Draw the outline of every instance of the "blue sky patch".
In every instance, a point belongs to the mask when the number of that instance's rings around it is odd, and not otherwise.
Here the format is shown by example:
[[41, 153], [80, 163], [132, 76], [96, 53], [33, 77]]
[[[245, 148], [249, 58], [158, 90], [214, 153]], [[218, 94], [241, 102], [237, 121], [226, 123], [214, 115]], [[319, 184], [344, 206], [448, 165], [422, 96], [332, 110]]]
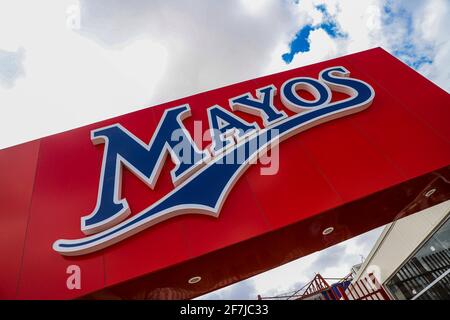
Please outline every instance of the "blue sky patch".
[[306, 52], [310, 50], [310, 42], [309, 38], [310, 32], [315, 29], [310, 25], [306, 25], [300, 29], [290, 44], [290, 50], [289, 52], [282, 55], [283, 60], [287, 63], [288, 63], [292, 62], [293, 58], [297, 53], [302, 52]]
[[7, 51], [0, 49], [0, 86], [10, 89], [14, 86], [17, 79], [25, 75], [24, 65], [25, 53], [25, 48], [20, 48], [15, 51]]
[[388, 1], [383, 7], [383, 12], [384, 14], [382, 19], [383, 25], [387, 28], [398, 28], [400, 24], [405, 29], [405, 36], [399, 41], [395, 43], [392, 52], [395, 56], [414, 69], [418, 69], [424, 65], [434, 63], [427, 53], [432, 52], [431, 48], [425, 46], [420, 48], [417, 47], [412, 36], [414, 33], [413, 17], [405, 8], [399, 7], [394, 7], [392, 1]]
[[331, 16], [328, 12], [325, 5], [319, 5], [315, 8], [322, 12], [323, 16], [323, 20], [322, 23], [315, 25], [309, 24], [302, 26], [296, 34], [294, 38], [289, 45], [290, 51], [282, 55], [282, 59], [288, 64], [291, 63], [295, 55], [299, 53], [308, 52], [310, 49], [310, 39], [309, 39], [311, 31], [319, 29], [323, 29], [331, 38], [345, 38], [347, 35], [341, 30], [334, 17]]

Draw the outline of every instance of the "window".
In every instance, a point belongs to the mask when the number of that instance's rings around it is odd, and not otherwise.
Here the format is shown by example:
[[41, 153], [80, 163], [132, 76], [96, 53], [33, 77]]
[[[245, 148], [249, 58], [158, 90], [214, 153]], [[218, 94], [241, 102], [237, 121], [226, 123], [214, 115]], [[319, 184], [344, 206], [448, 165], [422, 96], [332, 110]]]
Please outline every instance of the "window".
[[422, 300], [439, 299], [450, 299], [450, 274], [448, 274], [432, 286], [427, 288], [430, 284], [446, 272], [450, 267], [450, 217], [444, 224], [439, 227], [431, 237], [423, 244], [419, 248], [394, 275], [386, 284], [387, 288], [396, 299], [410, 299], [420, 293], [423, 289], [428, 288], [425, 292], [416, 299]]

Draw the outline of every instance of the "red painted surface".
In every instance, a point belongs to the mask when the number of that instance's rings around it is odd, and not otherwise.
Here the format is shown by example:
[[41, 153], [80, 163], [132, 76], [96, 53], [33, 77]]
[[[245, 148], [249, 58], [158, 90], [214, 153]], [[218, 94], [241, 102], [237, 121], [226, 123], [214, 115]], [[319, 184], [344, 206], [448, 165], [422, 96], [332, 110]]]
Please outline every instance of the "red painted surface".
[[[375, 49], [206, 92], [0, 151], [0, 298], [65, 299], [82, 297], [99, 298], [190, 298], [237, 281], [357, 235], [393, 220], [396, 216], [410, 214], [450, 198], [450, 187], [441, 176], [450, 178], [450, 99], [448, 94], [381, 49]], [[193, 115], [183, 122], [193, 136], [193, 120], [202, 120], [207, 130], [206, 108], [215, 104], [228, 108], [229, 98], [272, 84], [279, 88], [285, 80], [298, 76], [317, 77], [320, 70], [341, 64], [351, 71], [351, 76], [370, 83], [377, 94], [372, 106], [362, 112], [318, 126], [284, 141], [280, 146], [280, 169], [275, 176], [260, 176], [259, 165], [252, 166], [240, 179], [230, 193], [218, 218], [190, 214], [165, 221], [106, 249], [85, 256], [64, 257], [52, 250], [52, 243], [59, 238], [78, 238], [84, 236], [80, 230], [80, 218], [92, 212], [95, 205], [102, 158], [103, 145], [94, 146], [90, 139], [90, 130], [118, 122], [145, 142], [149, 142], [164, 109], [189, 102]], [[136, 177], [125, 170], [122, 191], [134, 213], [159, 199], [173, 188], [168, 174], [173, 164], [167, 162], [154, 190], [150, 190]], [[73, 264], [80, 265], [82, 273], [80, 290], [68, 290], [66, 268]], [[432, 187], [438, 188], [431, 198], [422, 197], [423, 192]], [[332, 225], [336, 230], [329, 236], [322, 236], [322, 229]], [[203, 281], [193, 285], [187, 283], [188, 279], [199, 274]], [[238, 112], [246, 121], [261, 121], [256, 117]], [[290, 111], [282, 107], [278, 95], [274, 105], [291, 115]], [[334, 99], [343, 99], [342, 95], [334, 93]]]
[[3, 150], [0, 154], [0, 243], [0, 297], [7, 298], [16, 297], [17, 285], [19, 279], [23, 254], [23, 249], [25, 240], [30, 207], [34, 183], [36, 166], [38, 157], [39, 145], [39, 141], [35, 141], [15, 147]]

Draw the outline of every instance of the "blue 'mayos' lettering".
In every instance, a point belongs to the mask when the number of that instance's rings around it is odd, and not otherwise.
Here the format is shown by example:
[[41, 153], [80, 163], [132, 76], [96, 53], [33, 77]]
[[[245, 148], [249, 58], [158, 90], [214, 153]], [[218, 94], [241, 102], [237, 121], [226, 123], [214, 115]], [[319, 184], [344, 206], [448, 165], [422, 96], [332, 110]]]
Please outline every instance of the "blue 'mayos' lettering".
[[[89, 234], [98, 232], [118, 223], [129, 215], [130, 211], [126, 200], [120, 198], [122, 167], [124, 165], [144, 182], [153, 190], [167, 155], [169, 152], [176, 165], [171, 173], [174, 184], [178, 183], [193, 167], [201, 164], [204, 154], [195, 145], [181, 122], [185, 118], [191, 115], [188, 105], [184, 105], [166, 110], [149, 144], [143, 142], [119, 124], [101, 128], [91, 132], [91, 138], [94, 144], [104, 143], [105, 147], [96, 208], [91, 214], [81, 218], [81, 228], [84, 233]], [[182, 143], [184, 153], [189, 153], [188, 158], [173, 151]], [[176, 131], [176, 138], [173, 137]]]
[[334, 91], [345, 93], [351, 97], [357, 97], [352, 100], [353, 101], [357, 100], [362, 101], [372, 101], [370, 98], [374, 96], [374, 92], [372, 88], [365, 83], [359, 80], [350, 77], [350, 72], [345, 67], [339, 66], [337, 67], [329, 68], [320, 72], [319, 77], [320, 80], [325, 83], [328, 87]]
[[[328, 104], [331, 99], [331, 90], [324, 84], [316, 79], [305, 77], [300, 77], [298, 78], [294, 78], [287, 81], [281, 86], [281, 100], [286, 107], [292, 111], [297, 113], [306, 110], [304, 109], [316, 108]], [[314, 96], [314, 100], [310, 101], [303, 98], [296, 92], [300, 90], [306, 90]]]
[[251, 97], [250, 93], [245, 94], [241, 96], [233, 98], [229, 100], [231, 109], [234, 111], [240, 111], [244, 112], [261, 117], [266, 127], [286, 117], [285, 113], [276, 109], [274, 105], [274, 97], [276, 93], [276, 87], [272, 85], [266, 87], [258, 89], [257, 94], [258, 100]]
[[258, 127], [256, 123], [251, 124], [239, 118], [217, 105], [216, 105], [208, 109], [208, 118], [211, 136], [213, 142], [211, 150], [216, 154], [226, 148], [234, 144], [231, 135], [233, 135], [237, 138], [241, 138], [255, 131]]
[[[317, 89], [316, 106], [308, 108], [276, 123], [269, 128], [262, 129], [242, 140], [222, 154], [211, 158], [207, 164], [194, 173], [195, 168], [184, 171], [193, 173], [172, 191], [159, 200], [132, 217], [115, 225], [111, 222], [127, 208], [125, 200], [114, 199], [114, 192], [107, 191], [104, 206], [109, 205], [116, 217], [100, 210], [102, 202], [98, 202], [98, 206], [92, 215], [84, 218], [89, 221], [91, 227], [96, 223], [111, 227], [96, 234], [79, 239], [59, 239], [53, 245], [53, 249], [65, 255], [79, 255], [95, 251], [120, 241], [144, 229], [162, 221], [186, 213], [208, 214], [217, 217], [230, 190], [241, 175], [251, 163], [250, 159], [258, 155], [260, 151], [270, 147], [273, 141], [276, 145], [281, 141], [317, 125], [361, 111], [370, 106], [374, 99], [375, 93], [372, 87], [363, 81], [350, 77], [350, 72], [342, 66], [326, 68], [319, 75], [320, 80], [308, 81], [311, 86], [306, 86], [307, 90]], [[105, 144], [102, 174], [100, 182], [99, 197], [100, 201], [103, 195], [102, 187], [112, 188], [120, 188], [120, 182], [110, 182], [121, 177], [117, 172], [122, 167], [113, 164], [118, 162], [130, 166], [139, 166], [134, 172], [146, 179], [159, 169], [158, 163], [148, 167], [126, 153], [134, 149], [154, 164], [155, 160], [141, 149], [152, 150], [158, 158], [174, 145], [165, 141], [163, 147], [152, 139], [147, 147], [118, 124], [93, 131], [92, 138], [95, 143], [97, 139]], [[188, 107], [184, 106], [167, 110], [155, 135], [164, 142], [170, 134], [166, 130], [181, 127], [182, 117], [188, 115]], [[229, 125], [229, 129], [250, 126], [244, 122], [234, 122], [235, 118], [218, 119], [218, 127], [225, 128]], [[331, 95], [329, 89], [346, 93], [349, 97], [342, 100], [330, 102], [323, 105], [317, 101], [330, 101]], [[229, 163], [221, 160], [233, 153], [236, 160], [240, 154], [243, 161]], [[285, 81], [292, 89], [299, 78]], [[213, 108], [220, 114], [228, 114], [224, 110], [217, 106]], [[115, 170], [115, 174], [106, 175], [105, 172]], [[123, 141], [115, 143], [115, 138]], [[126, 156], [126, 160], [121, 154], [121, 150]], [[116, 195], [121, 194], [115, 189]], [[114, 148], [109, 152], [108, 147]], [[113, 130], [108, 129], [118, 127]]]

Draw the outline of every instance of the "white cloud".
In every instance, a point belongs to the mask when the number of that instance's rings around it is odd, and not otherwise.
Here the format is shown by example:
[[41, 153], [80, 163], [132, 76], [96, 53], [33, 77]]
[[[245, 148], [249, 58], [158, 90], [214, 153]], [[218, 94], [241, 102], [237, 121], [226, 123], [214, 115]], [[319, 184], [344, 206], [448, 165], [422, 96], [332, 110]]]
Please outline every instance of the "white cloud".
[[[65, 130], [135, 110], [146, 106], [232, 83], [263, 75], [265, 61], [269, 61], [272, 49], [279, 43], [286, 42], [296, 31], [296, 15], [288, 8], [292, 5], [281, 5], [276, 1], [264, 1], [258, 9], [244, 10], [239, 1], [216, 2], [210, 1], [195, 5], [190, 1], [169, 2], [165, 1], [80, 1], [81, 18], [77, 21], [76, 1], [52, 0], [44, 5], [36, 2], [20, 1], [0, 5], [0, 49], [24, 47], [27, 53], [24, 68], [27, 76], [8, 92], [0, 87], [0, 105], [7, 110], [1, 117], [0, 124], [4, 130], [12, 133], [0, 137], [0, 147], [4, 147], [31, 139]], [[69, 21], [79, 23], [82, 29], [78, 32], [67, 27]]]
[[[272, 49], [280, 43], [287, 43], [296, 31], [299, 19], [293, 3], [275, 1], [212, 1], [200, 2], [184, 1], [172, 2], [162, 1], [150, 2], [134, 0], [130, 3], [121, 1], [110, 2], [98, 1], [81, 1], [82, 15], [85, 11], [87, 16], [81, 19], [81, 34], [92, 38], [106, 46], [124, 46], [137, 37], [146, 37], [162, 44], [168, 51], [168, 68], [158, 87], [158, 96], [155, 101], [164, 101], [232, 83], [263, 75], [264, 63], [269, 61]], [[127, 31], [111, 32], [120, 26], [126, 26]], [[128, 9], [132, 5], [140, 8], [139, 12]], [[117, 12], [124, 12], [120, 16]]]
[[[162, 77], [167, 66], [167, 53], [164, 47], [154, 41], [147, 39], [140, 39], [121, 49], [112, 49], [106, 48], [74, 32], [66, 27], [66, 9], [71, 2], [56, 1], [51, 5], [45, 6], [32, 2], [18, 3], [14, 6], [8, 3], [8, 10], [0, 7], [0, 29], [5, 38], [0, 37], [0, 48], [5, 47], [23, 46], [27, 54], [23, 64], [26, 75], [14, 88], [7, 89], [0, 87], [0, 105], [5, 111], [0, 119], [0, 127], [11, 134], [0, 136], [0, 147], [6, 146], [75, 127], [142, 108], [148, 105], [158, 82]], [[16, 30], [17, 36], [11, 36], [6, 30]], [[16, 20], [8, 20], [10, 15], [16, 16]]]
[[450, 36], [448, 32], [450, 29], [450, 5], [448, 1], [442, 0], [434, 0], [426, 2], [421, 12], [415, 13], [414, 25], [420, 35], [418, 41], [424, 41], [430, 44], [433, 49], [431, 55], [434, 63], [423, 65], [419, 70], [422, 74], [436, 83], [449, 92], [450, 92], [450, 68], [448, 67], [450, 62]]
[[270, 4], [271, 0], [242, 0], [240, 1], [244, 9], [248, 11], [251, 14], [261, 14], [262, 11], [267, 10]]
[[[0, 50], [15, 51], [22, 46], [26, 51], [22, 75], [27, 75], [5, 88], [0, 86], [0, 104], [5, 110], [0, 121], [2, 129], [11, 133], [0, 138], [0, 148], [49, 134], [58, 132], [158, 103], [206, 90], [380, 45], [392, 52], [398, 51], [411, 42], [418, 56], [424, 55], [433, 62], [419, 65], [419, 71], [446, 89], [450, 91], [450, 77], [447, 65], [450, 58], [449, 39], [449, 2], [444, 0], [417, 1], [353, 0], [304, 0], [297, 2], [269, 0], [249, 1], [244, 0], [222, 1], [149, 1], [137, 0], [123, 1], [49, 0], [45, 4], [20, 0], [10, 3], [0, 2]], [[280, 57], [289, 50], [289, 44], [300, 27], [308, 23], [315, 26], [324, 20], [324, 14], [315, 7], [324, 3], [329, 13], [346, 34], [346, 38], [332, 38], [321, 28], [310, 33], [310, 51], [297, 54], [289, 66]], [[384, 8], [387, 3], [397, 15], [387, 26]], [[405, 32], [409, 14], [412, 21], [412, 35]], [[412, 60], [409, 50], [403, 58]], [[82, 27], [79, 31], [73, 30], [70, 25]]]

